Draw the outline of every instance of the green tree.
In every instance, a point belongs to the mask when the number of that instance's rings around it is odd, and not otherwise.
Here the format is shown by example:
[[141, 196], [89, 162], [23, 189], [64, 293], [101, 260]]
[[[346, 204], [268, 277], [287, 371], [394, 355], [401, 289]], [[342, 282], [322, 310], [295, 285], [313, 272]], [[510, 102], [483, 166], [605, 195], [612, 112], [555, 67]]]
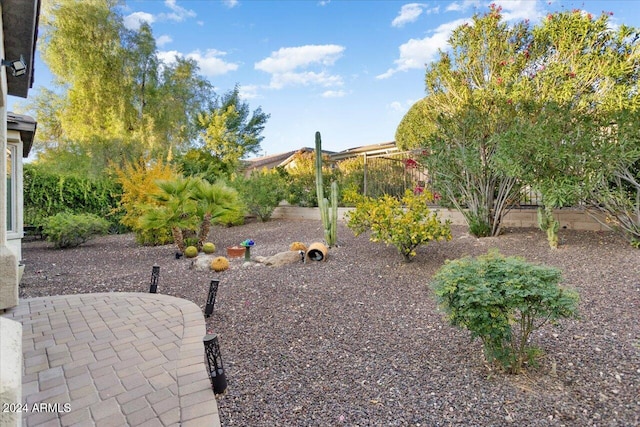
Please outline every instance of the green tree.
[[615, 125], [609, 125], [604, 133], [606, 137], [603, 145], [610, 153], [605, 155], [606, 160], [601, 166], [611, 172], [598, 175], [595, 184], [586, 198], [589, 212], [599, 213], [595, 216], [606, 225], [622, 234], [633, 245], [640, 248], [640, 118], [637, 111], [624, 110], [610, 121]]
[[541, 223], [548, 233], [550, 246], [557, 247], [558, 222], [553, 216], [553, 209], [574, 205], [594, 195], [595, 188], [609, 188], [600, 184], [610, 181], [638, 157], [638, 144], [628, 144], [638, 139], [625, 137], [623, 131], [630, 123], [637, 130], [638, 114], [634, 112], [640, 104], [637, 86], [640, 63], [637, 53], [639, 32], [625, 25], [612, 30], [607, 13], [597, 18], [579, 11], [550, 14], [533, 32], [534, 38], [528, 50], [530, 64], [514, 85], [512, 102], [518, 113], [510, 129], [501, 135], [502, 144], [497, 155], [499, 168], [512, 176], [517, 176], [541, 194], [544, 206], [540, 211]]
[[200, 130], [198, 123], [198, 118], [202, 111], [206, 111], [215, 99], [215, 95], [212, 84], [198, 74], [199, 69], [195, 60], [179, 57], [175, 57], [175, 63], [165, 64], [162, 68], [160, 82], [154, 102], [152, 117], [156, 136], [164, 145], [164, 152], [170, 148], [178, 153], [197, 146]]
[[62, 126], [67, 137], [72, 140], [89, 140], [96, 134], [108, 139], [121, 137], [132, 119], [132, 110], [127, 98], [121, 94], [128, 91], [127, 77], [124, 69], [126, 56], [121, 41], [121, 36], [125, 30], [122, 20], [116, 12], [117, 0], [62, 0], [54, 2], [45, 2], [40, 24], [44, 34], [40, 45], [43, 58], [54, 76], [54, 82], [59, 86], [65, 88], [67, 101], [61, 115]]
[[43, 58], [54, 75], [55, 92], [43, 92], [31, 106], [38, 118], [43, 117], [44, 129], [43, 148], [54, 148], [58, 154], [82, 153], [82, 160], [91, 159], [90, 170], [93, 175], [102, 175], [112, 161], [122, 166], [126, 162], [147, 156], [158, 157], [185, 150], [195, 142], [197, 133], [196, 115], [213, 102], [214, 94], [211, 84], [198, 74], [199, 70], [195, 61], [177, 57], [173, 63], [161, 66], [150, 27], [145, 23], [136, 31], [126, 29], [118, 7], [122, 3], [115, 0], [62, 0], [46, 3], [42, 13], [41, 26], [43, 33], [41, 48]]
[[177, 164], [185, 176], [200, 176], [210, 182], [214, 182], [221, 178], [229, 178], [235, 171], [229, 163], [225, 163], [208, 151], [195, 148], [191, 148], [185, 152], [177, 154], [174, 159], [174, 163]]
[[542, 194], [541, 224], [548, 230], [550, 245], [556, 246], [558, 224], [553, 215], [554, 208], [572, 205], [589, 195], [595, 200], [595, 187], [602, 189], [616, 186], [614, 176], [627, 176], [628, 167], [636, 162], [637, 145], [613, 137], [614, 129], [625, 128], [622, 119], [637, 123], [640, 101], [637, 86], [639, 69], [638, 31], [625, 25], [612, 29], [606, 12], [597, 18], [579, 11], [550, 14], [540, 25], [530, 30], [524, 22], [509, 28], [502, 20], [499, 8], [494, 6], [483, 18], [476, 16], [472, 25], [465, 25], [455, 30], [450, 40], [452, 54], [441, 53], [440, 60], [429, 66], [426, 74], [427, 97], [414, 105], [398, 128], [396, 136], [399, 145], [407, 147], [422, 146], [428, 148], [430, 155], [425, 161], [433, 178], [433, 187], [443, 194], [444, 202], [463, 211], [474, 235], [498, 234], [501, 219], [524, 182]]
[[218, 98], [208, 110], [198, 115], [198, 123], [200, 127], [200, 136], [204, 148], [222, 161], [235, 167], [239, 166], [239, 160], [250, 154], [257, 154], [260, 149], [260, 143], [264, 138], [261, 134], [270, 115], [262, 112], [260, 107], [250, 113], [249, 104], [240, 99], [239, 86]]
[[45, 150], [58, 147], [63, 141], [64, 132], [62, 126], [60, 115], [64, 108], [65, 101], [64, 97], [47, 88], [40, 87], [34, 96], [30, 98], [29, 108], [37, 113], [38, 122], [33, 147], [34, 152], [39, 153]]
[[426, 97], [414, 105], [403, 119], [396, 132], [396, 140], [399, 146], [406, 149], [418, 146], [426, 148], [429, 154], [422, 162], [426, 165], [432, 178], [432, 187], [442, 195], [444, 204], [452, 206], [462, 212], [472, 233], [477, 236], [496, 235], [500, 233], [502, 219], [509, 209], [520, 189], [519, 181], [497, 169], [492, 161], [499, 142], [495, 137], [508, 128], [516, 112], [510, 102], [510, 88], [526, 67], [526, 49], [531, 39], [527, 24], [523, 23], [510, 27], [501, 20], [500, 8], [492, 6], [489, 13], [482, 16], [474, 15], [472, 23], [461, 26], [454, 30], [449, 40], [451, 52], [440, 52], [440, 58], [426, 68]]

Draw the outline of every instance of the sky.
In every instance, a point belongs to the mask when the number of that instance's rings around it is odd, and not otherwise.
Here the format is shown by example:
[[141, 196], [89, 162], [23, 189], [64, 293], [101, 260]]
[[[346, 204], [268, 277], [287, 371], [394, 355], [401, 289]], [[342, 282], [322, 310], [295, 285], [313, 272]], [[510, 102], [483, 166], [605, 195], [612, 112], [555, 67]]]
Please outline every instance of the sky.
[[[177, 55], [195, 59], [200, 67], [200, 74], [210, 81], [220, 95], [239, 85], [241, 95], [252, 111], [259, 107], [270, 116], [262, 133], [261, 156], [314, 146], [315, 131], [321, 131], [323, 150], [340, 151], [360, 146], [394, 141], [397, 126], [412, 104], [424, 96], [425, 65], [437, 59], [438, 49], [446, 49], [448, 37], [453, 29], [470, 20], [475, 13], [485, 14], [491, 2], [501, 6], [504, 18], [513, 23], [527, 18], [534, 24], [551, 11], [580, 9], [598, 16], [602, 11], [613, 12], [611, 23], [640, 27], [640, 1], [539, 1], [535, 0], [491, 1], [468, 0], [416, 2], [371, 0], [127, 0], [121, 10], [128, 28], [137, 28], [143, 20], [151, 25], [161, 60], [171, 62]], [[32, 93], [50, 84], [51, 76], [37, 54]], [[15, 97], [16, 103], [25, 101]]]

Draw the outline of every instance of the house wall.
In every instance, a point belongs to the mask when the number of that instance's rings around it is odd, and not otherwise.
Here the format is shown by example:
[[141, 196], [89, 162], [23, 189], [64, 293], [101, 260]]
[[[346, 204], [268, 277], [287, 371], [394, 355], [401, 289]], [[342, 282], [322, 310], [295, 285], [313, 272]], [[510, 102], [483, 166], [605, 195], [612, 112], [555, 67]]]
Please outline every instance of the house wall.
[[[6, 183], [7, 117], [7, 96], [6, 67], [0, 67], [0, 149], [3, 157], [0, 161], [0, 310], [18, 306], [18, 286], [19, 282], [18, 259], [13, 250], [8, 247], [6, 225], [6, 202], [7, 198]], [[22, 324], [9, 319], [0, 318], [0, 379], [0, 404], [22, 402]], [[23, 423], [21, 413], [0, 413], [0, 425], [5, 426], [19, 426]], [[2, 2], [0, 2], [0, 57], [4, 59], [4, 50]]]
[[15, 170], [13, 175], [15, 180], [13, 191], [14, 195], [13, 201], [15, 204], [15, 217], [13, 218], [14, 224], [13, 230], [7, 232], [7, 245], [14, 253], [20, 262], [22, 259], [21, 246], [23, 234], [23, 212], [24, 208], [23, 195], [24, 186], [23, 179], [23, 144], [20, 138], [19, 131], [7, 130], [7, 143], [8, 147], [15, 147], [14, 151], [15, 155], [12, 166]]
[[[0, 309], [18, 306], [18, 259], [13, 251], [9, 248], [7, 240], [7, 161], [6, 157], [7, 149], [7, 74], [6, 67], [0, 67], [0, 86], [2, 86], [2, 97], [0, 97], [0, 150], [2, 153], [2, 158], [0, 162]], [[4, 59], [4, 29], [0, 18], [0, 56]], [[2, 7], [0, 4], [0, 16], [2, 16]]]
[[[0, 98], [0, 148], [3, 158], [0, 162], [0, 309], [4, 309], [17, 306], [18, 304], [18, 291], [19, 277], [18, 258], [13, 250], [8, 246], [6, 225], [7, 223], [7, 208], [6, 204], [7, 196], [6, 178], [7, 170], [7, 161], [6, 157], [7, 147], [7, 98], [6, 67], [0, 67], [0, 83], [2, 91], [2, 95]], [[3, 36], [4, 32], [2, 19], [0, 19], [0, 57], [4, 58], [4, 40]], [[0, 17], [2, 16], [2, 6], [0, 3]]]

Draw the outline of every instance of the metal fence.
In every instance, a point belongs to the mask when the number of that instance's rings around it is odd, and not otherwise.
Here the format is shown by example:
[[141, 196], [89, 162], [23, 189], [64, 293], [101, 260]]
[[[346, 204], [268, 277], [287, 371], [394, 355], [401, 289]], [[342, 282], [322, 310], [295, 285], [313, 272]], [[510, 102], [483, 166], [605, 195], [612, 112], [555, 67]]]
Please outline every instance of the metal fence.
[[424, 167], [420, 165], [419, 161], [411, 156], [411, 152], [400, 152], [391, 154], [369, 155], [364, 155], [364, 180], [363, 184], [364, 194], [371, 197], [378, 197], [384, 194], [388, 194], [394, 196], [399, 197], [403, 195], [407, 189], [414, 191], [420, 191], [427, 186], [428, 176]]
[[[367, 196], [378, 197], [386, 194], [396, 197], [401, 197], [407, 189], [416, 192], [420, 192], [429, 187], [429, 176], [426, 168], [420, 162], [419, 157], [412, 151], [370, 155], [364, 154], [363, 194]], [[541, 198], [539, 194], [532, 190], [530, 186], [526, 186], [521, 190], [519, 199], [515, 204], [514, 208], [529, 208], [541, 206]]]

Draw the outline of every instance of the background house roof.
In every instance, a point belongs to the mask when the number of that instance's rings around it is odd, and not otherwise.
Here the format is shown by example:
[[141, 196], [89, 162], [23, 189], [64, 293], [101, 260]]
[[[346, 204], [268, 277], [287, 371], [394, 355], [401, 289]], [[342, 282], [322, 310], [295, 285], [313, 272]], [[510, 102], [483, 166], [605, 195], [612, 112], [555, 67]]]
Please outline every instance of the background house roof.
[[34, 118], [30, 116], [7, 112], [7, 129], [10, 130], [19, 131], [21, 139], [23, 143], [23, 156], [24, 158], [28, 157], [30, 151], [33, 144], [37, 124]]
[[[244, 160], [245, 164], [245, 172], [248, 173], [254, 170], [263, 168], [272, 169], [281, 166], [285, 166], [291, 162], [297, 153], [313, 153], [316, 149], [307, 147], [304, 147], [300, 149], [284, 152], [250, 159]], [[331, 151], [322, 150], [322, 153], [330, 156], [335, 153]]]
[[331, 155], [331, 159], [335, 161], [343, 160], [349, 158], [354, 157], [365, 154], [369, 155], [382, 154], [386, 154], [398, 151], [395, 141], [390, 142], [367, 145], [348, 149]]
[[4, 45], [4, 59], [11, 60], [17, 60], [22, 55], [27, 65], [27, 74], [15, 78], [9, 71], [7, 75], [8, 95], [27, 98], [28, 90], [33, 86], [34, 78], [34, 63], [40, 6], [40, 0], [0, 0], [2, 14]]

